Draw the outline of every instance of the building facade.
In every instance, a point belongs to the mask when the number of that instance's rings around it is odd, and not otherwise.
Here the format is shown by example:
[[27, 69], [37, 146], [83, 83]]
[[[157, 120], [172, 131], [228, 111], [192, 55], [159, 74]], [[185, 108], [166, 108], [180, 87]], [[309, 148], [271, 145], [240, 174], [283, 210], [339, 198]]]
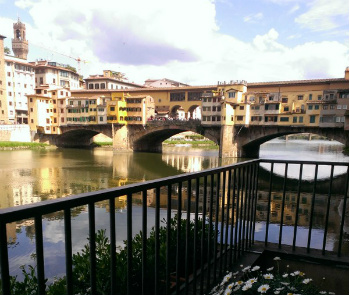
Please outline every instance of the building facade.
[[29, 63], [35, 68], [35, 87], [41, 87], [47, 85], [52, 88], [55, 87], [63, 87], [72, 90], [81, 88], [80, 84], [80, 77], [75, 68], [68, 65], [44, 60], [32, 62]]
[[7, 124], [28, 124], [28, 108], [27, 95], [34, 94], [35, 82], [35, 71], [33, 66], [25, 60], [11, 56], [6, 55], [5, 58], [6, 85], [7, 99]]
[[0, 124], [7, 124], [8, 122], [8, 114], [7, 101], [6, 80], [5, 61], [4, 46], [4, 42], [5, 36], [0, 35]]
[[93, 90], [97, 90], [101, 89], [102, 90], [106, 89], [111, 90], [116, 89], [126, 89], [139, 88], [143, 88], [143, 86], [134, 83], [128, 82], [127, 82], [125, 78], [122, 77], [125, 76], [121, 73], [108, 70], [104, 70], [102, 75], [91, 75], [87, 78], [83, 79], [85, 80], [86, 89]]

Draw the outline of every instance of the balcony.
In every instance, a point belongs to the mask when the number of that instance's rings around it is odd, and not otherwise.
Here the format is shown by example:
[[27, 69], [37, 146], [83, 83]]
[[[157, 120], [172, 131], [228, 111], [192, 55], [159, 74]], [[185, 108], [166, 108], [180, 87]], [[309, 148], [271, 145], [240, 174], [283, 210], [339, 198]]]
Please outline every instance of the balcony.
[[[65, 275], [60, 280], [64, 289], [64, 294], [73, 295], [83, 288], [85, 294], [206, 294], [221, 281], [227, 270], [232, 270], [248, 259], [265, 262], [268, 255], [279, 253], [291, 260], [301, 258], [318, 262], [315, 273], [323, 274], [324, 265], [330, 264], [348, 267], [348, 184], [349, 174], [348, 163], [269, 160], [252, 160], [228, 166], [154, 180], [22, 206], [0, 210], [0, 238], [1, 294], [10, 294], [15, 278], [11, 276], [8, 244], [7, 224], [27, 220], [34, 222], [36, 251], [35, 286], [38, 294], [45, 294], [49, 284], [45, 275], [47, 254], [44, 250], [43, 217], [59, 211], [64, 223], [63, 238], [65, 247]], [[72, 213], [75, 208], [82, 208], [88, 215], [89, 238], [84, 258], [88, 264], [79, 269], [73, 264]], [[116, 205], [120, 199], [126, 201], [126, 247], [121, 250], [116, 245]], [[104, 230], [97, 230], [97, 207], [102, 201], [107, 203], [109, 224], [107, 238]], [[132, 202], [135, 197], [140, 199], [139, 207], [143, 218], [134, 219]], [[154, 211], [154, 227], [149, 235], [149, 211]], [[154, 196], [154, 208], [147, 208], [149, 194]], [[77, 275], [79, 271], [85, 272], [89, 275], [82, 280]], [[344, 284], [339, 283], [341, 278], [337, 277], [336, 283], [340, 287], [347, 288]], [[141, 234], [134, 235], [136, 226], [140, 226]], [[161, 216], [164, 216], [165, 225], [161, 227]], [[142, 220], [140, 225], [135, 220]]]

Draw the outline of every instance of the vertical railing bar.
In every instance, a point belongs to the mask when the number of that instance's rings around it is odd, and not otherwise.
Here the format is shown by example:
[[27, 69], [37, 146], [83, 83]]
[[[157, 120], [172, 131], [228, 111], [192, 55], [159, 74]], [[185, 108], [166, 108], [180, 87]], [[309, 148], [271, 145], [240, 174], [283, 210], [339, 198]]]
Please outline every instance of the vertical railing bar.
[[200, 290], [200, 294], [203, 294], [204, 290], [204, 266], [205, 246], [206, 218], [207, 195], [207, 176], [204, 176], [203, 191], [203, 199], [202, 218], [202, 227], [201, 246], [201, 265]]
[[347, 172], [346, 182], [344, 194], [343, 206], [341, 222], [339, 238], [338, 253], [338, 257], [342, 256], [341, 255], [342, 243], [343, 234], [343, 230], [346, 214], [346, 202], [348, 197], [349, 179], [349, 167], [348, 165]]
[[240, 197], [240, 179], [241, 167], [239, 167], [236, 175], [237, 179], [236, 199], [236, 216], [235, 235], [234, 242], [235, 246], [234, 249], [234, 261], [236, 261], [239, 255], [238, 242], [239, 220], [239, 215]]
[[180, 288], [180, 256], [181, 236], [181, 224], [182, 204], [182, 182], [179, 182], [178, 193], [178, 201], [177, 220], [177, 239], [176, 258], [176, 294], [179, 294]]
[[255, 184], [254, 200], [253, 213], [253, 225], [252, 236], [251, 241], [252, 239], [252, 244], [254, 244], [255, 238], [255, 233], [256, 217], [256, 213], [258, 197], [259, 177], [260, 167], [260, 163], [258, 162], [256, 162], [256, 171], [254, 184]]
[[170, 274], [171, 276], [170, 269], [171, 267], [170, 262], [170, 258], [172, 254], [171, 252], [170, 254], [171, 240], [171, 223], [170, 225], [171, 219], [171, 192], [172, 186], [170, 183], [167, 188], [167, 214], [166, 221], [167, 219], [166, 234], [166, 239], [167, 243], [166, 252], [166, 295], [170, 295]]
[[248, 192], [247, 196], [248, 200], [247, 205], [247, 217], [246, 242], [246, 248], [247, 250], [250, 244], [250, 233], [251, 215], [250, 213], [251, 209], [251, 203], [252, 197], [251, 199], [252, 191], [252, 185], [253, 169], [252, 165], [249, 165], [248, 170], [249, 168], [249, 172], [247, 177], [248, 179]]
[[109, 199], [109, 203], [110, 211], [109, 213], [110, 217], [110, 246], [111, 266], [111, 271], [110, 269], [111, 275], [111, 295], [116, 294], [117, 290], [116, 281], [117, 276], [116, 273], [116, 227], [115, 202], [115, 198], [113, 197]]
[[226, 214], [226, 219], [225, 238], [225, 261], [224, 268], [226, 271], [227, 267], [227, 263], [229, 255], [228, 254], [229, 245], [228, 244], [229, 225], [230, 218], [229, 218], [230, 200], [230, 196], [231, 188], [230, 190], [231, 184], [231, 168], [228, 172], [228, 176], [227, 195]]
[[40, 295], [44, 295], [45, 293], [46, 286], [45, 285], [45, 278], [44, 263], [44, 259], [43, 238], [42, 217], [40, 214], [39, 216], [35, 216], [35, 223], [36, 255], [37, 267], [38, 289], [38, 294]]
[[252, 168], [253, 172], [252, 171], [251, 189], [251, 194], [250, 213], [249, 240], [249, 247], [251, 247], [253, 243], [252, 239], [253, 235], [253, 231], [254, 213], [254, 209], [255, 191], [255, 183], [257, 170], [255, 164], [252, 164]]
[[132, 194], [130, 193], [128, 194], [127, 195], [127, 295], [131, 295], [133, 293], [132, 286]]
[[96, 245], [95, 240], [96, 242], [95, 229], [95, 210], [94, 203], [89, 203], [88, 206], [89, 229], [89, 236], [90, 256], [90, 294], [93, 295], [97, 293], [96, 290]]
[[190, 221], [191, 201], [191, 191], [192, 189], [191, 184], [191, 180], [190, 178], [187, 182], [187, 202], [186, 221], [186, 232], [185, 251], [185, 289], [184, 291], [185, 295], [189, 294], [188, 293], [189, 275], [189, 258], [188, 260], [189, 254], [190, 249], [189, 251], [190, 243], [189, 245], [190, 235]]
[[73, 293], [73, 282], [72, 261], [72, 238], [71, 217], [71, 213], [70, 208], [66, 208], [64, 211], [64, 221], [65, 243], [65, 252], [66, 274], [66, 279], [67, 295], [72, 295]]
[[311, 211], [310, 218], [308, 235], [307, 248], [307, 253], [311, 252], [310, 251], [311, 237], [312, 233], [313, 217], [315, 203], [316, 191], [317, 178], [318, 170], [318, 164], [316, 164], [315, 167], [315, 174], [314, 178], [313, 191], [311, 207]]
[[294, 252], [295, 248], [296, 242], [297, 229], [299, 213], [298, 211], [299, 211], [300, 198], [301, 190], [302, 175], [303, 169], [303, 164], [300, 164], [299, 178], [298, 185], [297, 198], [297, 202], [295, 218], [294, 230], [293, 237], [293, 245], [292, 247]]
[[218, 225], [220, 205], [219, 201], [220, 195], [220, 173], [217, 173], [216, 176], [216, 191], [215, 210], [215, 232], [214, 251], [214, 268], [213, 272], [214, 276], [213, 278], [214, 282], [216, 281], [217, 277], [217, 258], [218, 252], [217, 254], [218, 235], [219, 231], [218, 229]]
[[281, 248], [282, 239], [283, 231], [284, 210], [285, 205], [286, 191], [286, 186], [288, 174], [288, 163], [286, 163], [285, 166], [285, 170], [283, 184], [283, 190], [282, 201], [281, 216], [280, 225], [279, 236], [279, 240], [278, 247]]
[[143, 189], [142, 194], [142, 294], [146, 294], [147, 292], [148, 286], [147, 275], [146, 277], [147, 269], [147, 191]]
[[265, 246], [267, 246], [268, 242], [268, 233], [269, 229], [270, 215], [271, 200], [272, 190], [272, 183], [274, 167], [274, 163], [271, 163], [270, 179], [269, 184], [269, 192], [268, 197], [267, 214], [266, 227], [265, 238]]
[[209, 291], [211, 282], [210, 278], [211, 272], [211, 257], [212, 245], [211, 241], [212, 233], [212, 225], [213, 211], [213, 207], [214, 187], [213, 189], [214, 181], [214, 174], [211, 174], [210, 177], [210, 193], [209, 212], [209, 225], [208, 238], [208, 242], [207, 269], [207, 280], [206, 289], [207, 293]]
[[330, 206], [332, 191], [333, 180], [334, 170], [334, 165], [331, 165], [330, 179], [328, 195], [327, 202], [327, 207], [325, 223], [324, 235], [323, 242], [322, 251], [322, 255], [325, 255], [326, 240], [327, 236], [328, 226], [329, 216]]
[[238, 253], [240, 257], [243, 252], [243, 248], [242, 241], [243, 240], [242, 235], [243, 217], [243, 213], [244, 191], [245, 183], [244, 178], [246, 167], [244, 166], [241, 170], [240, 176], [238, 176], [242, 179], [241, 183], [240, 192], [240, 219], [239, 232], [239, 236]]
[[197, 240], [198, 232], [198, 224], [199, 204], [199, 178], [196, 178], [195, 200], [195, 210], [194, 229], [194, 240], [193, 259], [193, 295], [196, 295], [197, 289], [197, 250], [198, 238]]
[[[235, 209], [235, 200], [236, 194], [235, 194], [236, 176], [236, 168], [235, 170], [234, 168], [233, 173], [231, 176], [233, 177], [232, 188], [232, 199], [231, 222], [230, 241], [230, 257], [229, 262], [230, 260], [230, 266], [232, 266], [233, 262], [233, 257], [234, 257], [233, 253], [234, 243], [233, 244], [234, 238], [234, 232], [233, 234], [234, 227], [234, 223], [235, 213], [234, 215]], [[235, 230], [236, 232], [236, 228], [235, 226]]]
[[160, 218], [160, 187], [156, 187], [156, 194], [155, 215], [155, 270], [154, 268], [155, 275], [155, 279], [154, 283], [155, 289], [155, 295], [159, 295], [159, 285], [158, 287], [159, 279], [159, 274], [160, 254], [160, 243], [159, 238]]
[[2, 294], [11, 294], [10, 287], [10, 278], [9, 269], [8, 250], [7, 241], [6, 222], [1, 221], [0, 224], [0, 264], [1, 270], [2, 290]]
[[219, 277], [223, 276], [222, 275], [223, 258], [224, 250], [223, 252], [224, 244], [223, 246], [224, 232], [225, 214], [224, 210], [225, 204], [225, 195], [226, 175], [226, 171], [223, 172], [222, 185], [221, 204], [221, 218], [220, 237], [220, 254], [219, 273]]
[[247, 210], [248, 200], [247, 202], [248, 196], [248, 192], [249, 182], [248, 182], [250, 170], [250, 166], [246, 167], [245, 175], [244, 200], [244, 207], [243, 216], [244, 214], [243, 230], [242, 234], [243, 240], [242, 247], [243, 253], [246, 251], [247, 247], [246, 248], [247, 243], [247, 239], [246, 238], [248, 229], [247, 228], [247, 221], [248, 223], [247, 216]]

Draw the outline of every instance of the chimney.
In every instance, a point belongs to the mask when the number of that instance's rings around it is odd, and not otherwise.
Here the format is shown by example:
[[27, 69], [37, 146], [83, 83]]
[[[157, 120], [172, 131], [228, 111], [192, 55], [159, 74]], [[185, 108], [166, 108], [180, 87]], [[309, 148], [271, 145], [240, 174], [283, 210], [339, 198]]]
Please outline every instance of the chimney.
[[348, 66], [345, 70], [345, 79], [348, 80], [349, 80], [349, 68]]

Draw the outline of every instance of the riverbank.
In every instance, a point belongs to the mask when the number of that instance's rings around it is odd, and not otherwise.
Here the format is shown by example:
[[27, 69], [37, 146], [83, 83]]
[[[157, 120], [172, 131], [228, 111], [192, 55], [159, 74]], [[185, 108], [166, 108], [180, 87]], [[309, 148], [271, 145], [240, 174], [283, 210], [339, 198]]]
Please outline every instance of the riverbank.
[[43, 143], [29, 142], [17, 142], [7, 141], [3, 141], [1, 142], [0, 143], [0, 150], [14, 150], [33, 149], [52, 149], [57, 147]]
[[197, 147], [213, 149], [217, 149], [219, 148], [217, 144], [216, 145], [213, 141], [205, 140], [165, 140], [163, 143], [163, 145], [168, 146], [176, 146], [180, 145], [182, 146], [186, 145], [187, 146], [191, 146], [197, 148]]

